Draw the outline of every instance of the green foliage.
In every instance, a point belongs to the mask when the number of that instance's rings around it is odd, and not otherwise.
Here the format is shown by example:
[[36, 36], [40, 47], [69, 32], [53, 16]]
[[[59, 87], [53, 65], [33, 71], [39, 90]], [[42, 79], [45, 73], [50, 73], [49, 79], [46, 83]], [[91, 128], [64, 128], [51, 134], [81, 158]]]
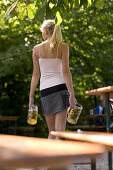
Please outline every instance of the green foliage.
[[[90, 97], [85, 95], [85, 91], [92, 89], [110, 85], [113, 85], [113, 68], [113, 24], [112, 25], [113, 17], [113, 1], [95, 0], [74, 0], [70, 1], [64, 0], [45, 0], [41, 1], [34, 0], [6, 1], [0, 0], [0, 18], [1, 22], [0, 27], [0, 113], [4, 115], [18, 115], [23, 116], [24, 114], [24, 119], [20, 119], [20, 124], [28, 125], [26, 122], [28, 106], [28, 99], [30, 87], [30, 83], [32, 75], [32, 50], [34, 46], [42, 41], [40, 30], [40, 27], [44, 19], [56, 19], [57, 24], [61, 24], [64, 41], [69, 44], [70, 48], [70, 66], [73, 78], [73, 83], [75, 91], [75, 95], [80, 103], [84, 106], [83, 112], [84, 116], [86, 113], [87, 115], [90, 108], [95, 107], [96, 102], [100, 102], [98, 97], [97, 99], [93, 96]], [[39, 91], [39, 83], [35, 93], [35, 102], [39, 107], [39, 117], [37, 127], [37, 136], [47, 136], [47, 127], [44, 119], [41, 113], [41, 105]]]
[[60, 25], [62, 23], [62, 19], [59, 12], [57, 10], [56, 14], [57, 20], [57, 25]]

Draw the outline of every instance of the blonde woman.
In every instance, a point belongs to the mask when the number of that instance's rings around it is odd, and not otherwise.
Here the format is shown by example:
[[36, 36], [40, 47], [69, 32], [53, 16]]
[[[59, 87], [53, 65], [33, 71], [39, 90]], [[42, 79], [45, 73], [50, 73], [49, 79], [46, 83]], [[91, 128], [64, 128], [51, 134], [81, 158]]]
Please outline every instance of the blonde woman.
[[41, 28], [42, 36], [44, 40], [44, 42], [35, 46], [33, 49], [33, 73], [32, 77], [31, 84], [29, 99], [29, 107], [34, 104], [34, 100], [33, 96], [40, 77], [40, 93], [42, 106], [42, 110], [43, 114], [45, 117], [47, 124], [49, 132], [48, 138], [51, 139], [56, 137], [51, 136], [50, 132], [53, 131], [65, 131], [66, 121], [67, 109], [69, 106], [73, 108], [77, 102], [77, 101], [74, 95], [74, 91], [73, 86], [72, 77], [69, 66], [69, 47], [66, 43], [62, 42], [62, 35], [60, 26], [56, 25], [54, 20], [45, 20], [42, 25]]

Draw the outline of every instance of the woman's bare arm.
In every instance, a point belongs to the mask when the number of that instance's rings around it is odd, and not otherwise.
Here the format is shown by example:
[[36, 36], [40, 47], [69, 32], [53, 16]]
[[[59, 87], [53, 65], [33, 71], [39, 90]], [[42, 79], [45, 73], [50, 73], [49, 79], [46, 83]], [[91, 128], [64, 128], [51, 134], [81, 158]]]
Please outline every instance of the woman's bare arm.
[[73, 86], [72, 76], [71, 73], [69, 65], [69, 46], [67, 44], [63, 44], [62, 60], [62, 68], [64, 79], [65, 82], [70, 95], [69, 99], [70, 107], [71, 108], [73, 108], [77, 102], [76, 98], [75, 97]]
[[33, 61], [33, 71], [31, 83], [30, 91], [29, 98], [33, 98], [34, 93], [36, 89], [40, 76], [40, 71], [38, 57], [37, 55], [39, 54], [36, 52], [38, 49], [39, 48], [35, 47], [34, 46], [32, 55]]
[[71, 96], [72, 94], [74, 97], [74, 91], [73, 86], [72, 77], [69, 66], [69, 46], [67, 44], [63, 44], [62, 60], [62, 69], [64, 77], [64, 79], [66, 83], [68, 90]]

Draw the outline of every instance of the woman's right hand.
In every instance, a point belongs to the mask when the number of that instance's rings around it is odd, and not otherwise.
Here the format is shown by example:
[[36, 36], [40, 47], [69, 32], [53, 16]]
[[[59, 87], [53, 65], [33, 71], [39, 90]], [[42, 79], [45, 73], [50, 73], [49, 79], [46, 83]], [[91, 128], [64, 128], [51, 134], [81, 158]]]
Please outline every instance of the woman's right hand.
[[70, 107], [71, 109], [74, 108], [77, 103], [78, 103], [76, 98], [72, 95], [70, 95], [69, 100]]
[[34, 98], [33, 97], [29, 97], [29, 109], [33, 104], [34, 106]]

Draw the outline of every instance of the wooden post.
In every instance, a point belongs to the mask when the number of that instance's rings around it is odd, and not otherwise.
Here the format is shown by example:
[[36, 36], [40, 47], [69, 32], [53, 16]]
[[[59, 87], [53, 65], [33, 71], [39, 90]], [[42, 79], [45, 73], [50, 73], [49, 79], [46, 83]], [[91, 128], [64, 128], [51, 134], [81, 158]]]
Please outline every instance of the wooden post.
[[105, 105], [106, 119], [106, 124], [107, 132], [110, 132], [110, 111], [109, 98], [109, 93], [106, 93], [106, 98]]
[[91, 170], [96, 170], [96, 158], [92, 157], [94, 158], [91, 158]]
[[[110, 132], [110, 111], [109, 98], [109, 93], [106, 93], [106, 100], [105, 105], [106, 119], [106, 124], [107, 132]], [[112, 152], [108, 152], [108, 160], [109, 170], [112, 170]]]

